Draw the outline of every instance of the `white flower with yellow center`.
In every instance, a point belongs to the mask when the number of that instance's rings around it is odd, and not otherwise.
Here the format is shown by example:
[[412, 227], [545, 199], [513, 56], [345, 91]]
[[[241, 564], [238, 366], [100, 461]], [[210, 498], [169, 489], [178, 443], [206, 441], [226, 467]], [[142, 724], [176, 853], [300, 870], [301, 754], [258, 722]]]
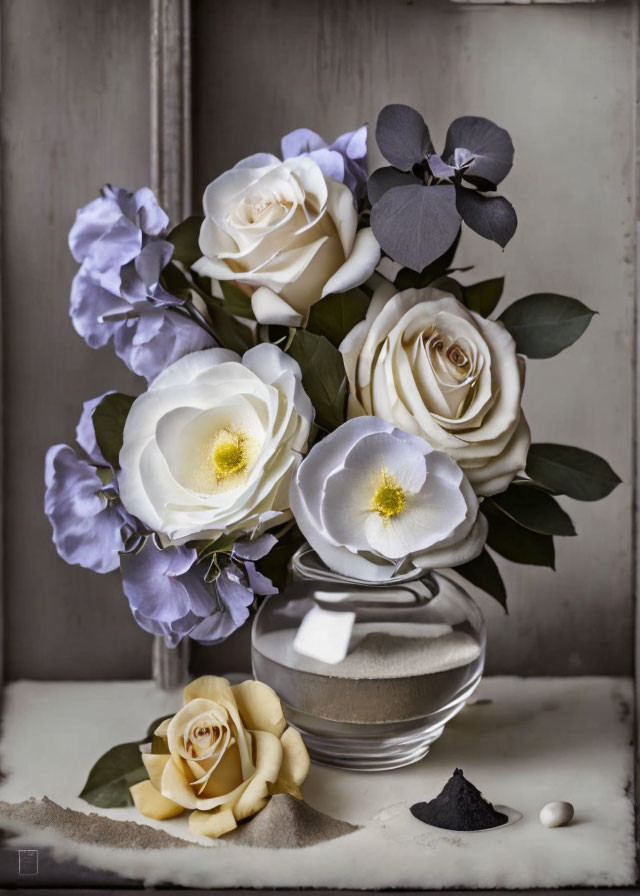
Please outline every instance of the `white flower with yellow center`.
[[120, 456], [120, 496], [127, 510], [170, 543], [181, 544], [192, 539], [215, 539], [225, 534], [246, 533], [254, 535], [291, 518], [288, 496], [290, 479], [306, 448], [314, 408], [302, 387], [299, 365], [274, 345], [262, 343], [241, 356], [225, 349], [217, 348], [189, 354], [164, 370], [132, 406], [126, 422]]
[[330, 569], [346, 577], [379, 583], [412, 570], [455, 566], [467, 562], [481, 552], [486, 536], [487, 522], [479, 512], [478, 500], [460, 467], [447, 455], [430, 447], [423, 439], [410, 435], [375, 417], [357, 417], [348, 421], [315, 446], [297, 470], [291, 486], [291, 506], [300, 529], [311, 546]]
[[199, 240], [203, 257], [192, 266], [197, 273], [222, 281], [235, 280], [247, 285], [252, 292], [252, 307], [256, 318], [260, 323], [299, 326], [305, 323], [311, 306], [329, 293], [345, 291], [364, 282], [372, 273], [380, 258], [380, 249], [370, 227], [358, 229], [358, 216], [350, 188], [326, 176], [318, 165], [308, 157], [290, 158], [283, 162], [273, 155], [257, 154], [242, 161], [207, 186], [203, 200], [205, 216]]

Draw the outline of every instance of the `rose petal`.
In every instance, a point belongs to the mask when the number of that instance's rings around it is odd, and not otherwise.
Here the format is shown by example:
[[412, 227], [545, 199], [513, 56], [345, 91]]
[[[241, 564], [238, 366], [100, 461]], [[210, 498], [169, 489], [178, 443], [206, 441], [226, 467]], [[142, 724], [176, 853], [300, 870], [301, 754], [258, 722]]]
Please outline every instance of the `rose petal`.
[[146, 780], [130, 787], [130, 792], [136, 808], [142, 815], [157, 820], [164, 820], [180, 816], [184, 811], [183, 806], [165, 797], [154, 788], [150, 780]]
[[279, 697], [271, 688], [260, 682], [252, 680], [247, 680], [231, 688], [243, 721], [248, 729], [255, 731], [264, 731], [280, 737], [287, 726]]
[[223, 809], [221, 810], [208, 812], [196, 811], [192, 812], [189, 818], [189, 828], [190, 832], [193, 836], [197, 836], [213, 838], [218, 838], [235, 829], [237, 825], [235, 817], [233, 813], [230, 809]]
[[302, 315], [296, 311], [282, 298], [272, 290], [264, 286], [260, 286], [254, 292], [251, 299], [252, 310], [258, 322], [264, 324], [299, 327], [302, 323]]
[[324, 286], [322, 293], [323, 297], [331, 293], [342, 292], [364, 283], [373, 273], [380, 260], [381, 250], [371, 228], [363, 228], [356, 234], [352, 249], [350, 254], [344, 263], [335, 273]]

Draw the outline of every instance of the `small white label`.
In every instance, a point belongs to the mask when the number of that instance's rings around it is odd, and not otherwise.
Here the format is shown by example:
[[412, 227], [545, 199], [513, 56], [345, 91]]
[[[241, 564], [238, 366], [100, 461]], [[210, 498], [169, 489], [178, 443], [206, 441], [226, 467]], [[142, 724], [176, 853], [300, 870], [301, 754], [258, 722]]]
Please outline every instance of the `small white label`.
[[356, 616], [354, 612], [338, 612], [327, 610], [314, 606], [304, 617], [299, 628], [294, 641], [294, 648], [298, 653], [329, 664], [336, 664], [344, 660], [347, 655], [352, 632]]

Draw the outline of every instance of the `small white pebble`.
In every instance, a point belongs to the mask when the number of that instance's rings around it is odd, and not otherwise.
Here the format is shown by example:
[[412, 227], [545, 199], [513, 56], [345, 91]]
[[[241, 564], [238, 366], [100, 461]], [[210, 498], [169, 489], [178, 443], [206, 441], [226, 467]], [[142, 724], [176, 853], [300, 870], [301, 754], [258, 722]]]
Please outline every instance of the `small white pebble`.
[[574, 808], [571, 803], [563, 801], [554, 801], [545, 805], [540, 812], [540, 822], [545, 826], [549, 828], [557, 827], [566, 825], [573, 819], [574, 813]]

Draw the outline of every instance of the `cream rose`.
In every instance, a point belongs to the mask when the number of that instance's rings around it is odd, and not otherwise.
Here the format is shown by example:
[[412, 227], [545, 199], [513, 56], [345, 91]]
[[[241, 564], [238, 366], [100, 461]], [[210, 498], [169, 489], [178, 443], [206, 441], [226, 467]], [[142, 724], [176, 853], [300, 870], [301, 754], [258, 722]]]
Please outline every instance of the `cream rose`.
[[500, 322], [490, 321], [470, 311], [452, 296], [431, 288], [396, 292], [390, 284], [384, 284], [374, 295], [366, 318], [346, 336], [340, 347], [350, 385], [349, 416], [376, 415], [410, 433], [423, 437], [430, 445], [451, 455], [462, 467], [478, 495], [493, 495], [506, 489], [516, 473], [524, 469], [531, 436], [520, 406], [524, 381], [524, 360], [516, 355], [514, 339]]
[[187, 355], [164, 370], [133, 404], [126, 421], [120, 458], [119, 492], [125, 508], [166, 541], [178, 545], [193, 539], [214, 539], [230, 533], [257, 533], [290, 519], [288, 494], [290, 479], [306, 448], [314, 409], [301, 384], [299, 365], [274, 345], [264, 343], [251, 349], [241, 358], [231, 351], [216, 348]]
[[159, 820], [175, 817], [190, 809], [189, 827], [192, 835], [216, 838], [234, 829], [239, 821], [253, 816], [266, 805], [270, 796], [277, 793], [288, 793], [301, 799], [300, 787], [309, 772], [309, 756], [299, 733], [294, 728], [287, 728], [279, 698], [268, 686], [253, 680], [231, 686], [226, 679], [206, 675], [187, 685], [184, 694], [184, 707], [171, 719], [165, 721], [155, 730], [151, 753], [143, 753], [143, 761], [150, 778], [130, 788], [134, 803], [140, 814]]
[[371, 275], [380, 257], [380, 248], [370, 228], [357, 229], [358, 217], [352, 193], [348, 187], [325, 176], [319, 166], [309, 157], [292, 158], [282, 162], [273, 155], [260, 154], [245, 159], [211, 183], [206, 189], [203, 200], [205, 217], [200, 234], [200, 246], [203, 256], [193, 266], [196, 273], [222, 281], [235, 280], [252, 287], [252, 309], [260, 323], [298, 326], [305, 323], [311, 306], [329, 293], [343, 291], [362, 283]]

